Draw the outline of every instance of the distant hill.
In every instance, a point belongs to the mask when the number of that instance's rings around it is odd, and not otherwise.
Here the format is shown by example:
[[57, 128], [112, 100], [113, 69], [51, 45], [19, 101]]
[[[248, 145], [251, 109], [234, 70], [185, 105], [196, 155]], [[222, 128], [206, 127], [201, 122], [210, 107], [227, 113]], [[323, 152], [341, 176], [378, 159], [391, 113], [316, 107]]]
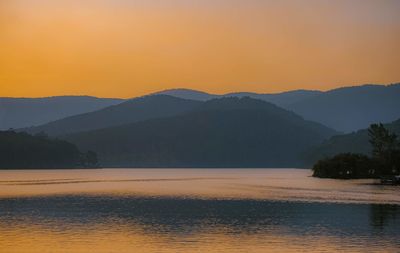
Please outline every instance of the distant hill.
[[279, 106], [285, 106], [319, 94], [321, 93], [321, 91], [305, 90], [297, 90], [279, 93], [271, 94], [267, 94], [247, 92], [243, 92], [229, 93], [221, 95], [211, 94], [205, 92], [188, 89], [173, 89], [154, 93], [157, 94], [163, 94], [182, 98], [202, 101], [206, 101], [212, 99], [226, 97], [249, 97], [262, 100], [273, 103]]
[[299, 101], [288, 106], [286, 108], [291, 110], [302, 116], [306, 119], [318, 122], [342, 132], [349, 132], [361, 129], [366, 128], [371, 124], [377, 122], [387, 123], [400, 118], [400, 84], [387, 85], [389, 86], [377, 85], [368, 85], [342, 88], [331, 90], [309, 98]]
[[[349, 152], [354, 153], [359, 153], [367, 155], [371, 155], [371, 146], [369, 142], [368, 129], [363, 129], [349, 134], [347, 134], [334, 136], [329, 139], [325, 141], [320, 145], [312, 149], [307, 153], [306, 158], [310, 165], [319, 160], [327, 157], [331, 157], [340, 153], [345, 153]], [[400, 136], [400, 119], [385, 125], [389, 130]]]
[[[400, 83], [391, 85], [366, 85], [340, 88], [324, 92], [309, 90], [297, 90], [273, 94], [262, 94], [247, 92], [241, 92], [218, 95], [187, 89], [175, 89], [162, 91], [146, 96], [163, 95], [202, 102], [212, 99], [227, 97], [249, 97], [269, 102], [296, 113], [305, 119], [318, 122], [340, 132], [348, 133], [366, 128], [372, 123], [378, 122], [387, 123], [400, 118]], [[33, 133], [45, 131], [52, 135], [63, 134], [112, 126], [153, 118], [162, 117], [169, 107], [159, 113], [155, 107], [148, 116], [137, 116], [140, 112], [129, 113], [131, 102], [137, 100], [104, 99], [89, 97], [52, 97], [39, 99], [19, 98], [0, 98], [0, 129], [18, 128], [30, 128], [27, 130]], [[111, 107], [126, 101], [126, 105], [119, 107]], [[150, 107], [154, 101], [150, 101], [146, 106]], [[81, 115], [89, 112], [96, 112], [93, 114]], [[111, 116], [116, 109], [116, 116]], [[184, 106], [180, 112], [185, 112]], [[67, 119], [63, 119], [71, 116], [77, 116]], [[107, 106], [112, 106], [103, 111]], [[168, 113], [164, 116], [173, 115]], [[67, 127], [72, 130], [66, 131]], [[128, 115], [123, 116], [124, 112]], [[154, 105], [161, 108], [162, 106]]]
[[192, 90], [178, 89], [159, 92], [174, 96], [204, 101], [215, 98], [228, 97], [243, 97], [245, 96], [270, 102], [289, 110], [293, 111], [306, 119], [321, 123], [334, 129], [341, 132], [351, 132], [368, 127], [371, 123], [378, 122], [388, 123], [400, 117], [400, 84], [393, 84], [391, 85], [366, 85], [342, 88], [331, 90], [325, 92], [309, 90], [296, 90], [287, 92], [272, 94], [262, 94], [246, 92], [231, 93], [220, 95], [216, 95]]
[[58, 97], [36, 98], [0, 98], [0, 130], [6, 130], [10, 128], [18, 128], [29, 127], [39, 125], [73, 115], [97, 110], [120, 103], [124, 100], [120, 99], [99, 98], [86, 96], [60, 96]]
[[[273, 94], [262, 94], [247, 92], [241, 92], [218, 95], [187, 89], [175, 89], [162, 91], [149, 95], [167, 95], [188, 100], [205, 101], [212, 99], [226, 97], [249, 97], [266, 101], [292, 111], [306, 119], [321, 123], [338, 131], [347, 133], [368, 127], [371, 123], [378, 122], [388, 123], [400, 117], [400, 83], [391, 85], [366, 85], [340, 88], [324, 92], [309, 90], [297, 90]], [[60, 119], [71, 116], [103, 109], [108, 106], [119, 104], [125, 100], [118, 99], [102, 99], [90, 97], [52, 97], [39, 99], [19, 98], [0, 98], [0, 129], [17, 128], [24, 128], [34, 126], [39, 126]], [[98, 128], [107, 126], [101, 124]], [[94, 128], [89, 127], [84, 129], [89, 130]], [[31, 128], [30, 131], [38, 132]]]
[[[42, 169], [51, 168], [70, 168], [83, 167], [88, 165], [88, 155], [80, 152], [76, 146], [63, 140], [50, 139], [43, 136], [34, 136], [24, 133], [17, 133], [13, 131], [0, 131], [0, 169], [25, 169], [38, 168]], [[93, 159], [96, 160], [94, 153], [87, 153], [94, 157]]]
[[24, 129], [20, 129], [20, 131], [25, 131], [32, 134], [43, 132], [51, 136], [55, 136], [68, 134], [82, 131], [86, 131], [120, 125], [126, 124], [149, 119], [176, 115], [191, 110], [202, 102], [191, 100], [183, 99], [165, 95], [152, 95], [129, 100], [125, 102], [96, 111], [72, 116], [45, 124], [40, 126]]
[[317, 123], [303, 120], [300, 116], [280, 108], [270, 103], [249, 98], [222, 98], [206, 102], [192, 111], [181, 115], [144, 121], [131, 124], [86, 132], [69, 135], [63, 138], [73, 143], [83, 150], [95, 150], [99, 155], [99, 160], [102, 166], [119, 167], [297, 167], [301, 165], [300, 155], [306, 150], [337, 132]]
[[286, 107], [291, 104], [313, 97], [322, 93], [321, 91], [311, 90], [295, 90], [291, 91], [279, 93], [269, 94], [264, 94], [244, 92], [234, 93], [229, 93], [222, 96], [229, 97], [242, 97], [247, 96], [252, 98], [259, 99], [272, 103], [285, 108]]
[[219, 97], [219, 95], [210, 94], [205, 92], [188, 89], [181, 88], [177, 89], [171, 89], [158, 92], [150, 95], [167, 95], [185, 99], [195, 100], [202, 101], [206, 101], [215, 98]]

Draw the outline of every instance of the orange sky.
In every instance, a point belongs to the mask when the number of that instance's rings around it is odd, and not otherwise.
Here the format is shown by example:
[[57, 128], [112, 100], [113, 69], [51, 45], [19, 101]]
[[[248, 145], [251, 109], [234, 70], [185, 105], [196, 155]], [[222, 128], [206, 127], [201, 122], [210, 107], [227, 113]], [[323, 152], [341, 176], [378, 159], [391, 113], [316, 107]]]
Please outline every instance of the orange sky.
[[59, 0], [0, 0], [0, 96], [27, 96], [31, 97], [72, 94], [80, 95], [85, 94], [106, 97], [132, 97], [164, 89], [181, 87], [197, 89], [215, 93], [236, 91], [275, 92], [301, 88], [326, 90], [334, 87], [368, 83], [388, 83], [400, 81], [400, 1], [393, 0], [237, 0]]

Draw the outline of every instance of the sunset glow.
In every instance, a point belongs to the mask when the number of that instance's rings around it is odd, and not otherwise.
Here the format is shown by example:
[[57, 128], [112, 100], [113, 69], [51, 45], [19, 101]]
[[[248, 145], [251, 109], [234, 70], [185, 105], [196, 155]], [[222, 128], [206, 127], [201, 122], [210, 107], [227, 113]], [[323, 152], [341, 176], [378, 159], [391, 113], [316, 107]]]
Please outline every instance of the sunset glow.
[[400, 1], [382, 0], [321, 1], [313, 0], [294, 1], [222, 0], [211, 1], [183, 0], [150, 1], [106, 0], [93, 1], [57, 0], [1, 0], [0, 5], [0, 96], [33, 97], [70, 94], [109, 97], [133, 97], [160, 90], [181, 87], [216, 93], [235, 91], [276, 92], [302, 88], [324, 90], [336, 87], [367, 83], [388, 83], [400, 81], [399, 61], [400, 57]]

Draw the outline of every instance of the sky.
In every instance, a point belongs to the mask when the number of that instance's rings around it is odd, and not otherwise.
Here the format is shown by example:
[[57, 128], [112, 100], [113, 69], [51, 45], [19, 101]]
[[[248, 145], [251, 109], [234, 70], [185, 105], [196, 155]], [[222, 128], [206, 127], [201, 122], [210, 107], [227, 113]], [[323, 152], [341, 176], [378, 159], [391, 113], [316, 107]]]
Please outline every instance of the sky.
[[311, 89], [326, 90], [338, 87], [372, 83], [386, 84], [400, 82], [400, 1], [392, 0], [177, 0], [0, 0], [0, 96], [23, 97], [38, 97], [60, 95], [86, 95], [128, 98], [170, 88], [190, 88], [218, 94], [236, 91], [246, 91], [272, 93], [297, 89]]

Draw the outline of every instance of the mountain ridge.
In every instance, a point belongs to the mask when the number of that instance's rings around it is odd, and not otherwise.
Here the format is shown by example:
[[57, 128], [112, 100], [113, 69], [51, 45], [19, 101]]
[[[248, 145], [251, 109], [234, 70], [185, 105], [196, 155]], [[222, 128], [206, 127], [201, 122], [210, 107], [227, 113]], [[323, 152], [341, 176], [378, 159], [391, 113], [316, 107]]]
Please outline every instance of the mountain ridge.
[[[306, 119], [318, 122], [328, 126], [341, 132], [351, 132], [368, 127], [370, 123], [379, 122], [388, 123], [400, 117], [400, 83], [386, 85], [366, 84], [366, 85], [342, 87], [326, 91], [304, 90], [297, 90], [271, 94], [262, 94], [251, 92], [236, 92], [219, 95], [188, 89], [174, 89], [166, 90], [150, 94], [142, 97], [164, 94], [175, 97], [199, 101], [206, 101], [212, 99], [226, 97], [243, 97], [247, 96], [273, 103], [285, 109], [292, 111]], [[111, 103], [94, 108], [85, 106], [85, 104], [71, 103], [71, 107], [77, 110], [70, 113], [64, 113], [65, 107], [56, 106], [44, 103], [44, 105], [37, 110], [33, 110], [34, 107], [22, 103], [19, 109], [22, 113], [18, 113], [4, 105], [4, 101], [11, 98], [3, 98], [0, 102], [0, 129], [17, 128], [24, 128], [34, 126], [38, 126], [71, 116], [75, 116], [84, 113], [100, 110], [106, 107], [118, 104], [132, 99], [122, 100], [124, 99], [115, 100], [111, 99]], [[43, 98], [42, 100], [50, 99], [71, 99], [70, 95], [64, 98], [60, 97]], [[85, 99], [103, 99], [87, 96], [79, 96], [76, 98]], [[56, 117], [50, 115], [46, 110], [51, 110]], [[27, 102], [31, 99], [26, 98]], [[24, 101], [20, 97], [19, 100]]]
[[[66, 140], [77, 145], [81, 150], [92, 150], [98, 153], [100, 163], [104, 166], [115, 167], [272, 167], [301, 166], [299, 154], [311, 146], [319, 144], [322, 140], [337, 133], [333, 130], [314, 122], [306, 121], [293, 113], [264, 101], [257, 101], [251, 98], [223, 98], [206, 102], [200, 108], [178, 115], [162, 118], [152, 119], [124, 125], [73, 134], [61, 137]], [[248, 106], [248, 102], [260, 103], [266, 107], [252, 105]], [[215, 103], [223, 103], [225, 107], [219, 105], [215, 107]], [[270, 108], [274, 113], [270, 112], [265, 108]]]
[[[174, 89], [169, 89], [157, 92], [151, 94], [164, 94], [178, 97], [183, 98], [196, 100], [205, 101], [216, 98], [229, 97], [244, 97], [246, 96], [254, 98], [260, 99], [277, 104], [278, 106], [282, 106], [284, 104], [289, 104], [294, 101], [284, 101], [284, 100], [293, 96], [306, 97], [321, 93], [321, 91], [315, 90], [311, 90], [301, 89], [289, 91], [274, 93], [267, 93], [245, 92], [233, 92], [222, 94], [213, 94], [205, 92], [192, 89], [180, 88], [176, 88]], [[293, 99], [296, 101], [302, 98], [295, 99]]]
[[14, 129], [33, 126], [42, 124], [74, 115], [87, 112], [94, 111], [113, 105], [117, 104], [123, 101], [122, 99], [106, 98], [99, 98], [91, 96], [52, 96], [54, 97], [32, 98], [16, 98], [4, 97], [0, 98], [0, 130], [6, 130], [13, 127]]
[[201, 102], [191, 100], [178, 98], [166, 95], [154, 95], [152, 96], [146, 96], [128, 100], [119, 104], [107, 107], [97, 111], [71, 116], [36, 127], [21, 129], [18, 131], [24, 131], [33, 134], [43, 132], [51, 136], [55, 136], [68, 134], [76, 132], [86, 131], [103, 128], [126, 124], [153, 118], [171, 116], [191, 109]]
[[347, 132], [347, 133], [361, 129], [366, 128], [371, 124], [377, 122], [388, 123], [400, 118], [400, 83], [385, 86], [377, 85], [367, 85], [335, 89], [323, 93], [317, 96], [308, 98], [290, 105], [286, 109], [292, 110], [306, 119], [319, 122], [330, 127], [342, 132]]

